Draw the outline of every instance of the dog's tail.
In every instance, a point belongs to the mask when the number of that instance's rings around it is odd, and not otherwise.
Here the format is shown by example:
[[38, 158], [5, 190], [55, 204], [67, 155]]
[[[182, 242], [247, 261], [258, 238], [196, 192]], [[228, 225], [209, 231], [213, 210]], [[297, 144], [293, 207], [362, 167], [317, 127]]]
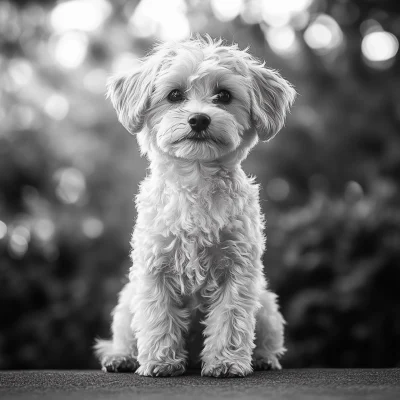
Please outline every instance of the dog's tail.
[[96, 344], [95, 342], [94, 348], [95, 354], [100, 361], [101, 362], [106, 356], [111, 354], [113, 351], [113, 344], [112, 340], [108, 340], [96, 339]]

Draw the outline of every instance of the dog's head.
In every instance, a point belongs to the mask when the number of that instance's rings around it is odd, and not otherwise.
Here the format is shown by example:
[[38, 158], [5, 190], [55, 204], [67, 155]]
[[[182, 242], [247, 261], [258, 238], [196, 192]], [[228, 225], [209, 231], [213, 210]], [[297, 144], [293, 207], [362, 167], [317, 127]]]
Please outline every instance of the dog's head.
[[295, 97], [295, 92], [291, 85], [276, 72], [267, 68], [245, 51], [239, 50], [236, 45], [226, 46], [219, 41], [208, 39], [190, 39], [186, 42], [161, 44], [146, 58], [138, 69], [122, 76], [111, 78], [108, 87], [108, 93], [117, 112], [120, 121], [130, 133], [138, 133], [138, 139], [142, 152], [150, 155], [155, 152], [189, 160], [215, 160], [230, 154], [239, 159], [245, 157], [248, 151], [257, 141], [257, 136], [265, 142], [275, 136], [283, 126], [286, 114]]

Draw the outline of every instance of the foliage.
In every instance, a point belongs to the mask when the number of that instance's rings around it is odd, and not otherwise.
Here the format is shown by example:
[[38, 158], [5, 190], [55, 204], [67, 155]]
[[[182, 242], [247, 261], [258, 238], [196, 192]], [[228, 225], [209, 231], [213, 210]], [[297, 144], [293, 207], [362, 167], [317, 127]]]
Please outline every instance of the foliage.
[[289, 349], [286, 361], [290, 366], [372, 367], [382, 367], [397, 364], [400, 356], [398, 342], [400, 331], [399, 313], [396, 306], [400, 299], [398, 288], [400, 253], [400, 214], [398, 207], [399, 193], [390, 193], [389, 198], [378, 192], [367, 198], [355, 199], [350, 186], [347, 191], [346, 199], [331, 201], [324, 195], [316, 195], [307, 206], [284, 215], [279, 222], [286, 246], [284, 256], [284, 271], [280, 276], [276, 285], [288, 324], [287, 345]]

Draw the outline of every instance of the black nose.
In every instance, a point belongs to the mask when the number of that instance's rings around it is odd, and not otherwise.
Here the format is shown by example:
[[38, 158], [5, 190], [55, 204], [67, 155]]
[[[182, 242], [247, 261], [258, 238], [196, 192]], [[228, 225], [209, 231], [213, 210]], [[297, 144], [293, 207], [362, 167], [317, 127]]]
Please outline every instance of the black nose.
[[189, 117], [188, 122], [193, 130], [197, 132], [200, 132], [206, 129], [209, 125], [211, 121], [211, 119], [208, 115], [199, 113], [197, 114], [193, 114]]

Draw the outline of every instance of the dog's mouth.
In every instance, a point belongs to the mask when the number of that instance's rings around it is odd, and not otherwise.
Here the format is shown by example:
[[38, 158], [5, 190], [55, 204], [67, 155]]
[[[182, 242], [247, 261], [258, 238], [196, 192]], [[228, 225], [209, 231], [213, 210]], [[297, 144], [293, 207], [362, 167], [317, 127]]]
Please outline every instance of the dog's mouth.
[[198, 132], [192, 131], [188, 135], [177, 140], [172, 143], [173, 144], [178, 144], [182, 142], [187, 140], [198, 143], [208, 142], [212, 142], [219, 145], [223, 145], [224, 143], [223, 141], [210, 135], [207, 131], [202, 131]]

